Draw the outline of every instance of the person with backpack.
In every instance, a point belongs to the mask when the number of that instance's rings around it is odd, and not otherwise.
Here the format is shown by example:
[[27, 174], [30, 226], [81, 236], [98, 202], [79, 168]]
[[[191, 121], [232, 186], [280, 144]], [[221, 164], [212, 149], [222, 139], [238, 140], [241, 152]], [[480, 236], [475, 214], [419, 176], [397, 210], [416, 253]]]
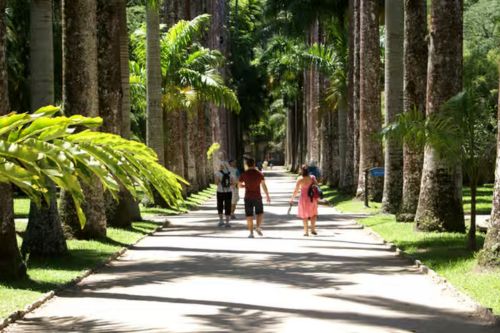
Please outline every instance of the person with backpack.
[[248, 238], [254, 238], [254, 216], [256, 216], [256, 226], [255, 230], [259, 236], [263, 236], [261, 227], [263, 222], [264, 211], [261, 192], [261, 186], [266, 195], [267, 203], [271, 203], [269, 192], [264, 179], [264, 175], [260, 171], [256, 169], [255, 160], [249, 158], [246, 162], [248, 168], [239, 178], [239, 188], [245, 188], [245, 195], [244, 199], [245, 205], [245, 211], [247, 222], [247, 228], [250, 233]]
[[231, 159], [230, 161], [229, 159], [229, 172], [230, 170], [232, 176], [234, 177], [235, 183], [232, 187], [232, 200], [231, 215], [231, 219], [236, 219], [235, 212], [237, 204], [239, 200], [239, 190], [238, 185], [240, 174], [240, 172], [238, 168], [237, 169], [237, 164], [235, 159]]
[[304, 236], [309, 236], [309, 231], [308, 220], [310, 220], [311, 227], [310, 225], [311, 234], [317, 235], [316, 228], [316, 223], [318, 212], [318, 202], [321, 196], [321, 191], [315, 176], [310, 174], [308, 165], [303, 165], [301, 169], [301, 175], [298, 177], [294, 191], [290, 200], [290, 205], [293, 205], [294, 199], [300, 191], [300, 195], [298, 205], [298, 217], [303, 220], [304, 232]]
[[[217, 208], [219, 216], [219, 221], [218, 226], [227, 228], [231, 227], [230, 222], [231, 215], [232, 197], [233, 188], [236, 183], [234, 176], [230, 172], [229, 166], [226, 162], [222, 162], [220, 166], [220, 170], [215, 173], [215, 182], [217, 186]], [[224, 220], [224, 214], [225, 216], [225, 223]]]

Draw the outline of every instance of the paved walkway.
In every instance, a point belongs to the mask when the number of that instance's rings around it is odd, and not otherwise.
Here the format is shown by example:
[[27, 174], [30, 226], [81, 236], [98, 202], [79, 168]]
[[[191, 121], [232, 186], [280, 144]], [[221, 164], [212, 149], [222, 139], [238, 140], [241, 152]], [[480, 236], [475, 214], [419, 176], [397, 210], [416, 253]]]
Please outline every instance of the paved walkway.
[[268, 173], [268, 183], [272, 193], [273, 205], [267, 208], [264, 238], [248, 239], [243, 220], [238, 220], [231, 230], [216, 229], [217, 218], [210, 202], [199, 210], [186, 215], [171, 218], [173, 226], [146, 239], [98, 274], [88, 277], [75, 289], [64, 292], [17, 324], [10, 327], [7, 332], [305, 332], [455, 332], [497, 332], [498, 328], [485, 327], [472, 316], [473, 306], [432, 281], [431, 277], [421, 274], [354, 223], [355, 216], [337, 214], [332, 208], [320, 207], [319, 237], [303, 238], [301, 223], [293, 216], [286, 216], [287, 204], [293, 185], [293, 179], [282, 172]]

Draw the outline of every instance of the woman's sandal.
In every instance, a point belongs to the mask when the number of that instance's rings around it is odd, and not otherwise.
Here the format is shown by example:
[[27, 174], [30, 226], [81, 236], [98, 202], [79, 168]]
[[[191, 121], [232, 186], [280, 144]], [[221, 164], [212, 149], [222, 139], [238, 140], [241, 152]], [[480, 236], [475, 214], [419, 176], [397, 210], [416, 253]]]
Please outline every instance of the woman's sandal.
[[317, 234], [317, 232], [315, 231], [311, 231], [311, 234], [316, 236]]
[[309, 233], [304, 233], [304, 236], [307, 237], [309, 236]]

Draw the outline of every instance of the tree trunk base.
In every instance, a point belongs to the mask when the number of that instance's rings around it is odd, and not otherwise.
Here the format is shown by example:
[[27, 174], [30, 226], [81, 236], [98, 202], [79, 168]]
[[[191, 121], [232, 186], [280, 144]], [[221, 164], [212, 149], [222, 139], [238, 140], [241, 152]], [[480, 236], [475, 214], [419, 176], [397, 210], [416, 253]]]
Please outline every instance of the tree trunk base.
[[50, 206], [43, 202], [41, 207], [37, 207], [33, 202], [31, 203], [28, 224], [23, 240], [21, 252], [25, 259], [28, 254], [32, 257], [50, 257], [66, 255], [68, 252], [67, 246], [58, 212], [54, 193], [51, 197], [51, 201]]
[[500, 267], [500, 223], [492, 223], [487, 235], [483, 249], [479, 254], [478, 259], [480, 266], [496, 267]]
[[396, 216], [396, 221], [399, 222], [410, 223], [415, 221], [415, 214], [409, 213], [398, 213]]

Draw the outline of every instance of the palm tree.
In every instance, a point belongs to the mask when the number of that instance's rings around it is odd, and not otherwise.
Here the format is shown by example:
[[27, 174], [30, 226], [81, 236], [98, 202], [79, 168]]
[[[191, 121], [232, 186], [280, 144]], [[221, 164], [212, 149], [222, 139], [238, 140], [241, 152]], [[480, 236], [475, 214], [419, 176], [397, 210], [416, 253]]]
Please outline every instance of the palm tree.
[[[212, 0], [208, 2], [207, 11], [212, 17], [211, 23], [208, 36], [208, 48], [215, 50], [219, 50], [221, 54], [225, 57], [229, 56], [229, 33], [228, 29], [229, 25], [229, 9], [228, 7], [229, 1], [223, 0]], [[212, 142], [217, 142], [222, 146], [220, 151], [224, 156], [215, 156], [214, 161], [214, 168], [218, 168], [218, 157], [227, 159], [231, 155], [235, 155], [234, 146], [235, 137], [231, 124], [229, 110], [222, 107], [211, 106], [211, 116], [212, 138]], [[220, 74], [224, 79], [227, 75], [226, 67], [220, 68]]]
[[345, 150], [344, 159], [340, 159], [341, 167], [339, 188], [342, 192], [350, 194], [355, 194], [356, 189], [355, 166], [354, 162], [355, 158], [355, 109], [357, 108], [358, 102], [355, 96], [359, 86], [355, 86], [355, 82], [359, 82], [355, 76], [355, 54], [357, 51], [357, 45], [355, 37], [355, 31], [357, 23], [356, 17], [359, 12], [359, 8], [356, 0], [349, 0], [348, 5], [348, 57], [347, 98], [347, 105], [346, 116], [341, 118], [343, 124], [345, 118], [345, 134], [339, 133], [339, 136], [345, 140]]
[[[480, 252], [479, 259], [480, 264], [486, 266], [494, 266], [498, 267], [500, 264], [500, 190], [500, 135], [497, 135], [497, 150], [495, 186], [494, 189], [493, 206], [491, 214], [490, 223], [486, 237], [483, 250]], [[500, 96], [499, 94], [498, 105], [497, 121], [498, 127], [496, 128], [500, 128]], [[500, 60], [498, 66], [500, 75]], [[500, 82], [499, 87], [500, 89]]]
[[[32, 114], [14, 114], [0, 117], [0, 158], [3, 162], [0, 166], [0, 186], [7, 188], [4, 184], [14, 184], [28, 195], [37, 206], [44, 202], [49, 206], [54, 197], [47, 191], [55, 184], [66, 192], [73, 202], [79, 224], [84, 227], [86, 220], [82, 207], [84, 200], [83, 185], [98, 180], [117, 200], [121, 184], [136, 197], [142, 192], [152, 198], [152, 187], [172, 206], [176, 206], [181, 198], [181, 179], [159, 165], [156, 154], [142, 144], [123, 139], [119, 136], [87, 130], [73, 135], [76, 128], [92, 128], [100, 126], [103, 121], [99, 118], [86, 118], [78, 115], [70, 118], [55, 116], [59, 110], [53, 107], [45, 107]], [[25, 267], [20, 258], [13, 221], [12, 196], [8, 191], [5, 203], [10, 205], [1, 206], [2, 222], [0, 267], [5, 268], [0, 271], [0, 278], [18, 278], [25, 274]]]
[[[12, 189], [9, 183], [0, 182], [0, 279], [11, 278], [20, 278], [26, 274], [26, 268], [22, 261], [18, 248], [14, 221]], [[0, 115], [4, 115], [9, 113], [9, 102], [7, 82], [8, 82], [7, 74], [6, 51], [6, 31], [5, 18], [6, 0], [0, 0]]]
[[[127, 139], [131, 139], [131, 105], [130, 82], [129, 59], [129, 36], [127, 22], [127, 2], [124, 0], [120, 0], [118, 4], [120, 31], [120, 62], [119, 60], [121, 71], [121, 98], [122, 102], [121, 109], [121, 136]], [[123, 210], [129, 217], [133, 221], [141, 221], [142, 219], [139, 204], [128, 192], [123, 192], [121, 200]]]
[[368, 189], [365, 188], [365, 170], [374, 167], [379, 167], [383, 165], [382, 145], [376, 134], [381, 130], [380, 89], [380, 54], [379, 35], [378, 4], [377, 0], [361, 1], [360, 10], [360, 115], [359, 119], [360, 137], [360, 152], [359, 175], [357, 195], [361, 195], [368, 190], [375, 201], [381, 200], [383, 185], [381, 178], [369, 177]]
[[[385, 7], [385, 99], [385, 123], [388, 124], [394, 121], [396, 116], [403, 111], [403, 74], [404, 68], [403, 63], [404, 41], [404, 5], [402, 1], [398, 0], [386, 0]], [[398, 212], [401, 203], [403, 180], [403, 152], [401, 143], [387, 138], [385, 146], [385, 172], [384, 183], [383, 204], [382, 208], [385, 212], [394, 214]]]
[[[30, 33], [31, 39], [30, 43], [31, 97], [31, 110], [35, 111], [44, 106], [54, 104], [54, 64], [52, 6], [52, 0], [34, 0], [30, 4], [31, 20]], [[23, 240], [21, 251], [24, 257], [28, 253], [32, 256], [50, 256], [63, 255], [67, 253], [67, 247], [58, 211], [55, 188], [53, 184], [49, 189], [51, 198], [50, 203], [42, 202], [40, 207], [32, 202], [30, 206], [29, 220]]]
[[[128, 45], [127, 39], [122, 39], [122, 30], [126, 24], [126, 15], [123, 11], [126, 5], [123, 0], [98, 0], [98, 65], [99, 87], [99, 112], [104, 120], [103, 130], [110, 133], [121, 135], [124, 130], [123, 121], [124, 115], [129, 113], [122, 110], [123, 104], [123, 91], [127, 89], [123, 89], [122, 74], [123, 69], [121, 64], [122, 58], [121, 50], [122, 44]], [[127, 228], [131, 227], [132, 223], [137, 216], [136, 210], [137, 206], [130, 194], [123, 188], [119, 195], [121, 200], [116, 201], [109, 193], [105, 193], [106, 214], [108, 225], [116, 227], [122, 227]], [[126, 63], [128, 68], [128, 51], [127, 53]], [[128, 81], [124, 86], [128, 88]], [[124, 24], [121, 20], [125, 20]]]
[[[416, 110], [425, 116], [426, 85], [427, 77], [427, 66], [428, 48], [426, 39], [427, 31], [427, 5], [425, 1], [421, 1], [405, 0], [405, 35], [404, 58], [404, 112], [408, 113]], [[410, 145], [404, 144], [403, 188], [401, 208], [397, 216], [397, 221], [414, 221], [415, 215], [417, 209], [420, 190], [423, 161], [423, 150], [416, 149]]]
[[[441, 112], [443, 104], [462, 89], [462, 77], [463, 29], [462, 25], [463, 17], [463, 0], [445, 0], [443, 1], [432, 1], [431, 7], [430, 45], [427, 85], [427, 115]], [[451, 166], [443, 159], [433, 147], [427, 146], [425, 149], [421, 188], [416, 216], [417, 227], [421, 230], [441, 230], [461, 232], [465, 231], [464, 216], [462, 202], [462, 184], [461, 169], [459, 165]]]
[[161, 97], [162, 93], [161, 80], [160, 36], [159, 13], [158, 0], [148, 0], [146, 4], [146, 59], [147, 81], [147, 125], [146, 129], [147, 137], [147, 143], [158, 155], [161, 163], [164, 165], [164, 148], [163, 113], [161, 107]]
[[[77, 114], [89, 116], [95, 116], [99, 115], [98, 96], [97, 45], [97, 33], [96, 0], [63, 0], [63, 39], [64, 59], [63, 88], [64, 110], [66, 115], [73, 115]], [[85, 214], [88, 218], [88, 223], [81, 229], [73, 202], [67, 192], [63, 192], [60, 210], [63, 223], [71, 233], [78, 237], [93, 238], [106, 237], [106, 218], [102, 186], [98, 183], [94, 186], [84, 185], [84, 192], [87, 199], [84, 205]]]

